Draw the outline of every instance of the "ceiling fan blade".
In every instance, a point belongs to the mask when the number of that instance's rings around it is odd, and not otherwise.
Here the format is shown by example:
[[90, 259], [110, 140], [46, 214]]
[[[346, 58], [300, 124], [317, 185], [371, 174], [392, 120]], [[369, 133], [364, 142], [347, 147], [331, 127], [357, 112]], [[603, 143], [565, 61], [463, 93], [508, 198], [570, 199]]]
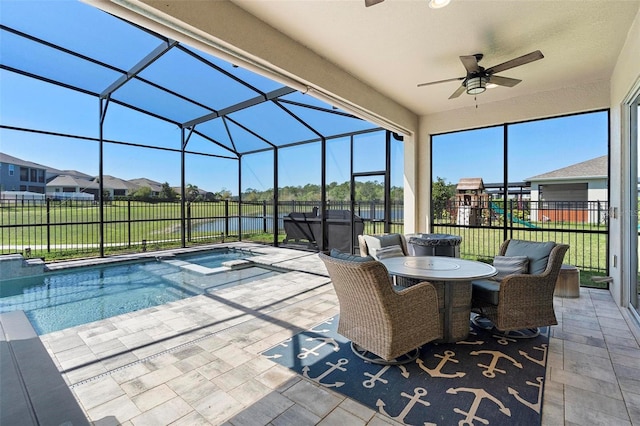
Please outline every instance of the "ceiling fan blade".
[[490, 74], [494, 74], [519, 66], [544, 58], [543, 54], [538, 50], [517, 58], [510, 60], [487, 69], [486, 68], [486, 72]]
[[492, 74], [489, 78], [489, 83], [499, 85], [501, 86], [512, 87], [516, 85], [522, 81], [522, 80], [512, 78], [493, 75]]
[[464, 85], [460, 85], [460, 87], [447, 99], [453, 99], [458, 97], [463, 93], [465, 92], [466, 88]]
[[384, 1], [385, 0], [365, 0], [365, 6], [368, 7], [375, 5]]
[[417, 87], [421, 87], [431, 85], [448, 82], [453, 81], [457, 81], [464, 80], [465, 77], [458, 77], [454, 78], [446, 79], [443, 80], [435, 81], [424, 83], [418, 84]]
[[478, 62], [482, 57], [481, 53], [477, 55], [472, 55], [460, 56], [460, 59], [468, 73], [476, 73], [480, 71], [480, 65], [479, 67]]

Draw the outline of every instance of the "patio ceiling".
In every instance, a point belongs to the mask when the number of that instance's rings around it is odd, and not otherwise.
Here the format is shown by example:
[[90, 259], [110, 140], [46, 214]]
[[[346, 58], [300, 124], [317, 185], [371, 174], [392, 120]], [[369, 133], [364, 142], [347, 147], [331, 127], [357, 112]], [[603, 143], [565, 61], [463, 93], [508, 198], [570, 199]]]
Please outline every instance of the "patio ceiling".
[[[542, 50], [544, 59], [499, 74], [523, 80], [513, 88], [497, 87], [477, 96], [478, 105], [589, 83], [608, 84], [616, 61], [640, 6], [637, 0], [531, 1], [452, 0], [444, 9], [429, 9], [427, 0], [387, 0], [371, 7], [365, 7], [365, 0], [335, 1], [275, 1], [231, 0], [239, 7], [356, 77], [367, 85], [419, 115], [427, 115], [476, 105], [474, 97], [465, 94], [453, 100], [447, 99], [461, 83], [456, 81], [425, 87], [416, 87], [420, 83], [465, 76], [465, 71], [458, 56], [484, 53], [480, 66], [489, 67], [536, 50]], [[158, 1], [142, 0], [157, 7]]]
[[[378, 128], [373, 124], [336, 109], [312, 97], [183, 44], [132, 24], [81, 2], [30, 1], [26, 2], [0, 2], [0, 69], [52, 83], [120, 105], [138, 113], [144, 113], [193, 132], [189, 137], [212, 143], [217, 149], [207, 151], [221, 157], [236, 158], [244, 154]], [[2, 120], [2, 125], [14, 125]]]

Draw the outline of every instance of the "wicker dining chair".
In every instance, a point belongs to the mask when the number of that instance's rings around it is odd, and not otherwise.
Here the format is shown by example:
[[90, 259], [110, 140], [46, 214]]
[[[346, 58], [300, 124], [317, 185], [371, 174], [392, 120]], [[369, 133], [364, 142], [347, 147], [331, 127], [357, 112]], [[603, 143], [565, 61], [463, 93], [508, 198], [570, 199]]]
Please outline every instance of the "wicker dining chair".
[[[499, 272], [498, 278], [472, 281], [472, 311], [479, 315], [473, 322], [481, 326], [487, 318], [497, 330], [512, 337], [533, 337], [537, 335], [540, 327], [557, 325], [553, 302], [555, 286], [565, 254], [569, 248], [568, 245], [551, 242], [536, 242], [517, 240], [505, 240], [500, 247], [499, 256], [495, 258], [494, 263]], [[514, 265], [520, 258], [526, 260], [519, 271]], [[501, 271], [498, 262], [506, 267], [507, 271]]]
[[430, 282], [422, 282], [409, 288], [394, 287], [386, 267], [381, 263], [370, 258], [361, 258], [357, 256], [348, 256], [342, 259], [319, 253], [320, 259], [324, 262], [338, 297], [340, 309], [338, 333], [350, 340], [353, 352], [367, 361], [380, 364], [398, 364], [412, 361], [418, 357], [420, 346], [442, 337], [442, 327], [439, 316], [437, 292]]

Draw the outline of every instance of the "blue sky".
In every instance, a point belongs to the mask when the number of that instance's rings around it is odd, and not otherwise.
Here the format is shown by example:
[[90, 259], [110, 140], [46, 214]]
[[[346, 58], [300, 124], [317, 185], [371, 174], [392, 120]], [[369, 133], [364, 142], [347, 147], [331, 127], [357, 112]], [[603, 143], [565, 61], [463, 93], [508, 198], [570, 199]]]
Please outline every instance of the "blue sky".
[[[127, 25], [85, 4], [73, 1], [23, 2], [0, 0], [0, 21], [10, 26], [127, 69], [157, 45], [158, 40], [147, 34], [133, 34]], [[515, 181], [607, 154], [607, 114], [598, 113], [520, 124], [511, 127], [509, 138], [510, 181]], [[99, 102], [96, 98], [0, 69], [0, 124], [98, 138]], [[433, 159], [433, 175], [455, 184], [461, 177], [482, 177], [486, 183], [502, 181], [502, 127], [439, 135], [434, 138]], [[59, 169], [73, 169], [92, 175], [98, 175], [98, 142], [0, 129], [0, 152]], [[127, 179], [144, 177], [175, 186], [180, 186], [180, 153], [112, 144], [104, 144], [104, 173]], [[1, 63], [26, 65], [28, 69], [46, 69], [49, 76], [75, 83], [79, 81], [99, 92], [118, 76], [111, 71], [88, 69], [78, 66], [62, 67], [63, 59], [41, 48], [36, 55], [13, 36], [3, 31], [0, 41]], [[180, 149], [181, 133], [179, 127], [111, 103], [105, 121], [104, 138], [174, 149]], [[161, 58], [163, 66], [144, 69], [145, 77], [155, 82], [172, 85], [204, 100], [214, 97], [225, 106], [245, 99], [225, 86], [208, 86], [203, 79], [207, 75], [191, 72], [185, 76], [181, 65], [190, 58], [183, 52]], [[228, 189], [237, 194], [238, 161], [188, 155], [186, 159], [186, 182], [210, 191]], [[320, 144], [313, 144], [280, 150], [279, 186], [320, 184]], [[242, 157], [242, 189], [266, 190], [273, 186], [273, 154], [269, 152]], [[381, 133], [358, 136], [354, 147], [354, 172], [384, 170], [384, 141]], [[348, 142], [345, 138], [327, 143], [327, 181], [349, 181], [350, 161]], [[285, 127], [282, 123], [274, 125], [271, 112], [262, 107], [253, 119], [256, 127], [276, 141]], [[216, 58], [207, 58], [231, 72], [237, 72], [263, 91], [273, 90], [281, 85], [224, 63]], [[197, 110], [182, 111], [158, 97], [148, 97], [149, 107], [158, 111], [168, 111], [183, 119], [201, 112]], [[402, 144], [394, 143], [392, 161], [392, 186], [402, 186]], [[186, 149], [212, 154], [229, 155], [226, 151], [194, 136]], [[314, 116], [300, 109], [313, 126], [339, 128], [340, 122], [313, 122]], [[305, 95], [292, 94], [292, 100], [312, 101], [317, 106], [331, 107]], [[140, 87], [125, 85], [126, 91], [119, 93], [124, 97], [135, 95]], [[304, 130], [291, 128], [285, 128], [304, 141]], [[218, 124], [215, 130], [221, 139], [225, 137], [225, 129]], [[115, 23], [117, 30], [108, 30]]]
[[[528, 178], [608, 154], [608, 113], [603, 111], [509, 125], [508, 140], [508, 181], [513, 182], [522, 181]], [[440, 177], [450, 183], [457, 183], [460, 178], [482, 177], [485, 183], [493, 183], [502, 182], [504, 173], [503, 160], [503, 126], [440, 135], [433, 138], [433, 178]]]

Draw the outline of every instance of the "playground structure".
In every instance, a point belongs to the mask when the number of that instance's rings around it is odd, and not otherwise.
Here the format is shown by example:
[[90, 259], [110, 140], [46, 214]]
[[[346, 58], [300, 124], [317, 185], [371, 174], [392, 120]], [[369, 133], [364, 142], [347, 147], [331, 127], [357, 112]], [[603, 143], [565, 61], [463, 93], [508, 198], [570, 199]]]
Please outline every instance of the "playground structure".
[[510, 222], [519, 224], [529, 228], [536, 228], [536, 226], [529, 222], [513, 215], [509, 212], [505, 212], [503, 208], [490, 200], [490, 195], [486, 192], [482, 178], [461, 178], [456, 187], [456, 193], [453, 199], [454, 204], [452, 217], [456, 217], [456, 224], [466, 226], [480, 226], [484, 223], [490, 223], [501, 218]]

